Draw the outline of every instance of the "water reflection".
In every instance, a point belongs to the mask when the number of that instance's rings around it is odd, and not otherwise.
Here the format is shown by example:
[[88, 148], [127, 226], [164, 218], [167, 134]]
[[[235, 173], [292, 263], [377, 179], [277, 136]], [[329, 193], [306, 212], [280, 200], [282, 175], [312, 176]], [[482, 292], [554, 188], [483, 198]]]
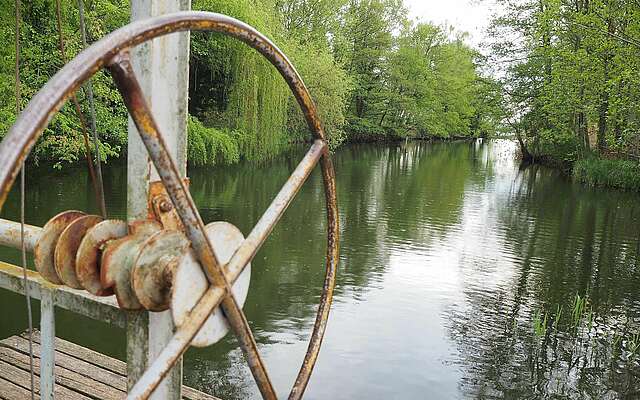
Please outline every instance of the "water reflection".
[[[461, 390], [471, 398], [564, 398], [577, 399], [636, 398], [640, 397], [638, 359], [631, 347], [638, 330], [638, 229], [637, 220], [638, 204], [636, 195], [602, 190], [596, 191], [568, 183], [552, 171], [533, 166], [514, 175], [508, 185], [497, 179], [491, 198], [495, 205], [495, 219], [484, 213], [481, 224], [490, 226], [488, 232], [497, 242], [491, 249], [497, 268], [470, 271], [464, 285], [465, 303], [453, 305], [447, 313], [447, 324], [460, 352], [456, 362], [465, 367]], [[587, 298], [587, 312], [576, 317], [574, 307], [576, 295]], [[548, 317], [546, 328], [536, 334], [533, 327], [543, 314]], [[477, 265], [487, 265], [488, 259], [478, 259]]]
[[[640, 203], [635, 194], [591, 189], [572, 184], [552, 170], [534, 166], [520, 169], [513, 159], [513, 144], [497, 141], [485, 143], [408, 143], [396, 145], [355, 145], [341, 149], [335, 156], [342, 236], [340, 274], [327, 334], [306, 398], [410, 398], [638, 398], [640, 368], [633, 347], [640, 353], [640, 337], [635, 335], [640, 317], [638, 261]], [[322, 186], [318, 172], [313, 174], [254, 261], [251, 289], [244, 307], [278, 392], [285, 397], [306, 349], [323, 278], [325, 217]], [[191, 190], [205, 221], [226, 220], [248, 233], [303, 155], [301, 148], [267, 164], [190, 170]], [[258, 398], [258, 393], [233, 337], [229, 336], [212, 348], [189, 350], [185, 360], [185, 383], [227, 399]], [[58, 209], [93, 207], [91, 193], [84, 189], [85, 173], [79, 170], [70, 174], [32, 177], [28, 215], [33, 223], [41, 224]], [[123, 358], [123, 332], [65, 314], [58, 318], [59, 335]], [[109, 208], [118, 216], [124, 215], [125, 173], [121, 165], [108, 167]], [[18, 312], [14, 320], [0, 326], [3, 337], [25, 326]], [[0, 294], [3, 309], [23, 307], [17, 296]], [[572, 312], [577, 294], [588, 299], [577, 321]], [[14, 197], [3, 214], [16, 216]]]

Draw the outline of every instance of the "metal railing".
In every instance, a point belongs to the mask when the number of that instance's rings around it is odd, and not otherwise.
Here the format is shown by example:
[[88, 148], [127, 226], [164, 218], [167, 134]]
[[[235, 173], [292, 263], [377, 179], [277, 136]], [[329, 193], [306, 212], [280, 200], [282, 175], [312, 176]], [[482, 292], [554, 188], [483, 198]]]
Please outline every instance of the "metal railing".
[[[55, 382], [55, 324], [54, 307], [58, 307], [92, 319], [98, 320], [122, 328], [126, 327], [126, 313], [121, 310], [113, 298], [109, 297], [99, 297], [92, 295], [85, 291], [52, 284], [44, 279], [39, 273], [32, 271], [27, 271], [27, 285], [31, 297], [40, 301], [40, 350], [40, 399], [53, 399]], [[22, 267], [0, 261], [0, 288], [21, 294], [25, 293]], [[18, 249], [20, 248], [20, 224], [12, 221], [0, 219], [0, 244]], [[39, 236], [41, 228], [27, 225], [25, 231], [27, 250], [32, 251]]]

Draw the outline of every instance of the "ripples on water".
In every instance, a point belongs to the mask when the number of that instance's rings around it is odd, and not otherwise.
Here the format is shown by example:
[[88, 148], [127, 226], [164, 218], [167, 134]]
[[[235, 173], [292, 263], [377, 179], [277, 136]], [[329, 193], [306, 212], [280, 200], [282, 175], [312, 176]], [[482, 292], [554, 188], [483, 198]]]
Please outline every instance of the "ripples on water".
[[[340, 272], [334, 305], [324, 344], [305, 398], [313, 399], [390, 398], [478, 399], [563, 398], [576, 399], [640, 399], [640, 346], [640, 301], [638, 261], [640, 203], [636, 194], [591, 189], [571, 183], [554, 171], [536, 166], [520, 169], [513, 156], [514, 148], [511, 142], [495, 141], [484, 143], [408, 143], [400, 145], [362, 145], [345, 147], [335, 155], [342, 236]], [[323, 193], [319, 174], [314, 173], [253, 263], [251, 288], [245, 309], [277, 389], [284, 398], [293, 381], [307, 346], [323, 279], [324, 229]], [[247, 234], [301, 157], [299, 151], [264, 165], [247, 165], [190, 171], [193, 194], [206, 221], [227, 219]], [[259, 397], [235, 340], [230, 335], [213, 348], [189, 350], [185, 361], [186, 383], [225, 398]], [[74, 317], [64, 317], [68, 324], [58, 324], [61, 335], [123, 357], [122, 332], [85, 323], [80, 331]], [[40, 187], [30, 202], [35, 223], [43, 223], [59, 199]], [[113, 194], [110, 209], [124, 215], [124, 171], [112, 166], [107, 180]], [[77, 177], [56, 180], [68, 208], [87, 208], [91, 193], [69, 196], [68, 189], [77, 185]], [[588, 299], [583, 313], [574, 317], [572, 309], [577, 295]], [[5, 304], [23, 305], [12, 297]], [[5, 333], [22, 326], [16, 321]]]

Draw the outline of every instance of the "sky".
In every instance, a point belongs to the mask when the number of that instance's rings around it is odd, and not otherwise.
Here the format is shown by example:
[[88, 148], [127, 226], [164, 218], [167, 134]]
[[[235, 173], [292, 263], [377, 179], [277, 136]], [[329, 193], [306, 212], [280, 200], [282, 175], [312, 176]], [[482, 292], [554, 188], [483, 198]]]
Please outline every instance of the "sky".
[[484, 32], [489, 24], [493, 0], [403, 0], [409, 11], [410, 17], [419, 19], [422, 21], [435, 23], [437, 25], [447, 24], [451, 25], [460, 31], [466, 31], [471, 35], [467, 42], [478, 48], [485, 36]]

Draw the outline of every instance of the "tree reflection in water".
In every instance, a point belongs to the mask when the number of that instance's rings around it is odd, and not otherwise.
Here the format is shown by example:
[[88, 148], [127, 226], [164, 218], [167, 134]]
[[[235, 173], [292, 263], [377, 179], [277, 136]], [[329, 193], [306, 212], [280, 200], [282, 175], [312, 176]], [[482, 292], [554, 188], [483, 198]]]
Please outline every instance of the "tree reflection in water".
[[[553, 171], [534, 165], [520, 171], [510, 188], [497, 198], [498, 224], [503, 227], [504, 250], [500, 256], [514, 266], [513, 274], [502, 280], [479, 279], [467, 281], [464, 290], [464, 303], [454, 305], [447, 311], [448, 329], [459, 350], [458, 358], [454, 361], [465, 369], [460, 389], [471, 398], [635, 399], [640, 397], [640, 355], [637, 350], [639, 294], [637, 199], [629, 194], [595, 190], [568, 183]], [[576, 316], [574, 310], [576, 295], [589, 300], [584, 312]]]
[[[308, 399], [394, 398], [561, 399], [640, 399], [640, 378], [638, 325], [640, 321], [640, 281], [638, 261], [640, 203], [636, 194], [588, 188], [570, 183], [556, 172], [535, 165], [521, 168], [513, 161], [513, 145], [504, 141], [481, 142], [376, 144], [346, 146], [335, 154], [341, 227], [341, 262], [333, 310], [321, 354], [307, 393]], [[279, 394], [285, 397], [307, 346], [324, 275], [325, 230], [324, 199], [320, 177], [315, 171], [253, 262], [250, 291], [244, 308]], [[226, 220], [248, 233], [302, 156], [302, 148], [266, 163], [190, 170], [191, 190], [205, 221]], [[258, 398], [257, 390], [232, 334], [210, 348], [189, 350], [185, 358], [185, 383], [227, 399]], [[29, 176], [27, 222], [40, 225], [61, 209], [95, 209], [85, 171], [81, 169]], [[117, 357], [124, 358], [124, 333], [120, 330], [59, 311], [56, 330], [59, 336]], [[125, 214], [126, 174], [122, 165], [110, 165], [104, 169], [111, 215], [120, 218]], [[12, 315], [0, 324], [1, 338], [21, 331], [26, 325], [23, 314], [9, 312], [24, 307], [21, 297], [0, 291], [0, 303], [4, 315]], [[3, 212], [3, 218], [18, 218], [17, 193], [13, 192]], [[572, 310], [577, 295], [588, 300], [576, 325]], [[1, 249], [0, 259], [19, 262], [19, 253]]]

